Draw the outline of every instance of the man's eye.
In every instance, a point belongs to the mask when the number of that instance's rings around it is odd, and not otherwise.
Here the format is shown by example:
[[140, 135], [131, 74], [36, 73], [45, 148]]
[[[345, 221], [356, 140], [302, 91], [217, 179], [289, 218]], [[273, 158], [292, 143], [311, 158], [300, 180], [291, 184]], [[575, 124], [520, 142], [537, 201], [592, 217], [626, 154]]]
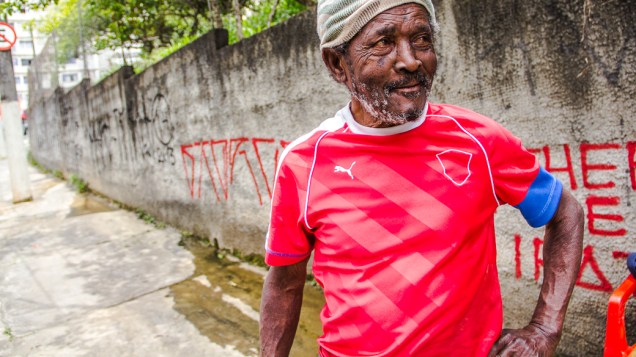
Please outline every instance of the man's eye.
[[413, 40], [413, 44], [420, 47], [426, 47], [430, 45], [431, 43], [431, 42], [428, 36], [418, 36]]
[[390, 43], [389, 39], [383, 38], [381, 39], [375, 43], [376, 48], [377, 47], [381, 47], [388, 46]]

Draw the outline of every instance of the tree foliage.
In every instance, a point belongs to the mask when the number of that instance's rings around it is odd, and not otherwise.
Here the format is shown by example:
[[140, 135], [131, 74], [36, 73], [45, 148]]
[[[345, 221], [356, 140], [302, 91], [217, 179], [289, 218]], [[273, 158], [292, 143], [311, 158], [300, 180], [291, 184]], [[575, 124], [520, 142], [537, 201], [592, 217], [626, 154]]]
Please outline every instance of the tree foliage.
[[24, 12], [30, 10], [42, 10], [48, 6], [52, 4], [57, 4], [58, 0], [11, 0], [3, 2], [0, 0], [0, 19], [10, 16], [16, 12]]
[[[209, 22], [207, 18], [207, 1], [184, 0], [59, 0], [58, 4], [49, 10], [40, 30], [48, 34], [55, 31], [58, 39], [58, 52], [62, 58], [71, 58], [80, 46], [80, 31], [85, 42], [89, 44], [90, 50], [97, 51], [105, 49], [140, 48], [143, 53], [150, 53], [157, 48], [170, 46], [174, 41], [200, 34], [209, 28]], [[80, 9], [82, 20], [80, 24]]]
[[[296, 14], [303, 11], [308, 7], [300, 1], [296, 0], [264, 0], [260, 1], [255, 1], [247, 2], [243, 9], [246, 15], [243, 16], [243, 21], [242, 32], [243, 37], [248, 37], [262, 31], [271, 26], [284, 21]], [[239, 41], [238, 31], [235, 17], [226, 15], [223, 18], [224, 27], [229, 31], [229, 42], [232, 43]], [[270, 21], [270, 15], [274, 16]], [[312, 0], [305, 0], [306, 3]], [[275, 3], [278, 6], [274, 7]]]
[[142, 58], [155, 58], [157, 53], [171, 52], [213, 28], [222, 26], [228, 30], [231, 43], [252, 35], [286, 19], [314, 4], [314, 0], [10, 0], [0, 4], [0, 13], [10, 14], [15, 11], [38, 10], [48, 7], [47, 14], [39, 28], [43, 33], [56, 34], [58, 58], [62, 62], [77, 56], [78, 50], [82, 47], [80, 36], [90, 52], [106, 49], [116, 50], [136, 48], [141, 50]]

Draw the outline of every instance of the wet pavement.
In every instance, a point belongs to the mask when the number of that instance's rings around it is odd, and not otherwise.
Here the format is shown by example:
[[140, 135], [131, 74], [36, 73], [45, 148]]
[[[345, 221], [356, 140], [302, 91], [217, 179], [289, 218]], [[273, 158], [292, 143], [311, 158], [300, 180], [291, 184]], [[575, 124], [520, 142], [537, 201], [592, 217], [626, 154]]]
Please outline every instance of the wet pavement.
[[[18, 204], [12, 203], [7, 160], [0, 159], [0, 294], [0, 356], [257, 356], [260, 293], [266, 270], [243, 262], [211, 247], [207, 243], [193, 239], [170, 227], [159, 228], [138, 218], [135, 213], [122, 209], [105, 198], [75, 192], [69, 183], [29, 168], [34, 201]], [[321, 333], [319, 311], [323, 303], [322, 292], [307, 283], [299, 330], [291, 356], [316, 356], [316, 337]]]
[[[246, 355], [257, 356], [259, 307], [261, 290], [266, 271], [227, 256], [219, 259], [219, 253], [209, 247], [202, 246], [198, 241], [186, 241], [185, 246], [194, 254], [195, 272], [192, 278], [171, 286], [171, 292], [175, 302], [175, 309], [180, 312], [197, 327], [200, 332], [212, 340], [222, 344], [235, 346], [237, 350]], [[298, 331], [291, 354], [293, 356], [315, 356], [317, 351], [316, 339], [321, 332], [319, 313], [324, 302], [321, 291], [307, 283], [304, 293], [304, 301]], [[228, 304], [234, 308], [228, 309]], [[242, 314], [237, 314], [237, 309]]]

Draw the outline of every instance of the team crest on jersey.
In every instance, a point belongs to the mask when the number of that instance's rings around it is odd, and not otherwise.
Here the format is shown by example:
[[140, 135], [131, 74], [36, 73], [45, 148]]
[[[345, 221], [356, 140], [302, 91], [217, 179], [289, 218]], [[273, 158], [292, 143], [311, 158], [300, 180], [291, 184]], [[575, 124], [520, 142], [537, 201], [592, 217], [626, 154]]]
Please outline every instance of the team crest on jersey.
[[470, 163], [472, 158], [472, 154], [462, 151], [454, 149], [450, 149], [436, 155], [442, 167], [444, 175], [456, 185], [461, 186], [466, 183], [471, 174], [470, 167]]

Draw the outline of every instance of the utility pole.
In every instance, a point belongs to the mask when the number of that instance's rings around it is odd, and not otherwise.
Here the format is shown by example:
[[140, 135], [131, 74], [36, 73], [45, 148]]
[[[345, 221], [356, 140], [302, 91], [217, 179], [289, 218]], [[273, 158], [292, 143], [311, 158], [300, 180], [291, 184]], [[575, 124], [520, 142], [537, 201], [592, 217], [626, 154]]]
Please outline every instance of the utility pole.
[[[18, 203], [32, 200], [30, 181], [28, 173], [28, 165], [26, 153], [23, 140], [23, 131], [19, 109], [17, 93], [12, 60], [11, 51], [0, 51], [0, 102], [4, 128], [4, 136], [9, 164], [10, 178], [12, 189], [14, 203]], [[0, 0], [1, 4], [5, 0]]]
[[83, 37], [83, 33], [82, 10], [82, 0], [78, 0], [77, 4], [78, 10], [79, 33], [81, 49], [82, 49], [83, 63], [84, 66], [83, 71], [83, 78], [90, 79], [90, 73], [88, 67], [85, 43]]

